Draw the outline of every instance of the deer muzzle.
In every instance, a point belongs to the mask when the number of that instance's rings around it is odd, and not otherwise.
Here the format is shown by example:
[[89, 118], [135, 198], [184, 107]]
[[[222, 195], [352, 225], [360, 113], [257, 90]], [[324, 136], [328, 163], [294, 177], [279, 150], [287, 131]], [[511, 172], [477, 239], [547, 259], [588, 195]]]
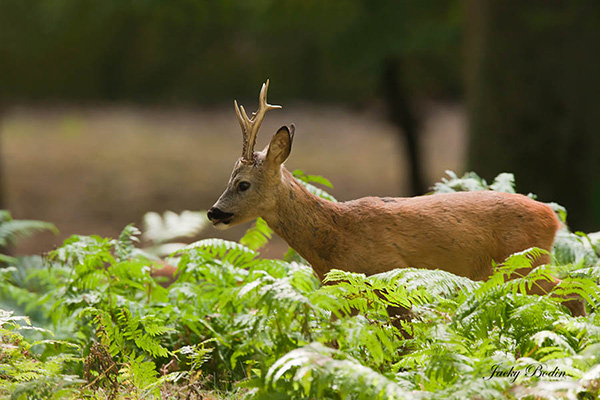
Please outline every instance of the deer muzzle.
[[221, 223], [226, 225], [230, 223], [232, 219], [234, 214], [225, 212], [215, 207], [211, 207], [208, 211], [207, 216], [210, 221], [215, 225]]

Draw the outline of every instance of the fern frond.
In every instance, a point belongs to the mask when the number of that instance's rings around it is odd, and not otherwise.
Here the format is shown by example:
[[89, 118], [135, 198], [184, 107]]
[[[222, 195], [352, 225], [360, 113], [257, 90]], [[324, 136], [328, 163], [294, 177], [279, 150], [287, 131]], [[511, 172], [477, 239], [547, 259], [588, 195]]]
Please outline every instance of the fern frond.
[[[524, 276], [508, 280], [503, 283], [503, 287], [515, 294], [518, 292], [522, 294], [527, 294], [532, 288], [536, 288], [544, 294], [550, 294], [548, 293], [544, 293], [544, 289], [547, 285], [543, 282], [555, 282], [556, 268], [550, 265], [542, 265], [531, 270]], [[520, 268], [520, 261], [515, 262], [517, 263], [502, 266], [498, 269], [498, 273], [504, 273], [507, 279], [508, 279], [515, 270]]]
[[404, 285], [409, 292], [415, 290], [426, 288], [429, 293], [435, 296], [445, 295], [449, 295], [458, 291], [469, 293], [480, 287], [481, 282], [474, 281], [465, 277], [458, 276], [446, 271], [414, 268], [403, 268], [372, 275], [370, 279], [377, 279], [397, 285]]
[[[562, 358], [568, 356], [575, 355], [576, 352], [566, 338], [556, 332], [544, 330], [535, 333], [530, 339], [541, 349], [537, 350], [543, 354], [553, 353], [553, 357], [546, 357], [540, 361], [544, 361], [553, 358]], [[557, 356], [557, 349], [560, 354]], [[549, 343], [552, 346], [548, 346]]]
[[488, 185], [486, 181], [473, 172], [468, 172], [459, 178], [452, 170], [447, 170], [445, 171], [449, 178], [442, 178], [441, 181], [436, 183], [433, 188], [433, 193], [447, 193], [463, 191], [476, 191], [491, 190], [508, 193], [516, 193], [515, 188], [515, 181], [513, 173], [501, 173], [496, 177], [491, 185]]
[[555, 322], [565, 315], [561, 307], [556, 298], [549, 296], [520, 296], [515, 302], [515, 307], [510, 310], [507, 322], [508, 326], [515, 326], [526, 325], [514, 334], [519, 338], [530, 340], [533, 331], [540, 330], [549, 329], [554, 326]]
[[[136, 390], [140, 395], [144, 394], [145, 390], [153, 385], [158, 378], [158, 374], [155, 363], [152, 361], [147, 360], [142, 356], [136, 357], [130, 356], [128, 361], [122, 370], [122, 376], [125, 378], [130, 380]], [[158, 395], [160, 391], [156, 390], [154, 394]]]
[[144, 228], [143, 239], [151, 242], [154, 244], [160, 244], [182, 238], [186, 238], [195, 236], [207, 226], [209, 222], [204, 211], [200, 212], [194, 212], [185, 210], [180, 214], [169, 211], [165, 211], [162, 216], [155, 212], [149, 212], [145, 214], [143, 218]]
[[334, 188], [333, 187], [332, 183], [327, 179], [319, 175], [309, 175], [305, 174], [302, 170], [297, 169], [292, 172], [294, 177], [300, 181], [308, 183], [317, 183], [325, 186], [330, 188]]
[[396, 353], [402, 342], [398, 329], [386, 321], [381, 323], [367, 318], [361, 315], [357, 315], [349, 318], [345, 317], [337, 323], [340, 334], [337, 339], [338, 349], [348, 354], [351, 354], [360, 359], [365, 364], [379, 367], [388, 363], [391, 355]]
[[265, 220], [259, 217], [251, 228], [248, 229], [244, 235], [240, 240], [240, 244], [244, 245], [251, 249], [255, 251], [261, 248], [268, 243], [272, 236], [273, 231], [267, 224]]
[[238, 251], [255, 255], [256, 253], [252, 250], [243, 245], [236, 243], [238, 242], [229, 241], [222, 239], [211, 238], [198, 241], [190, 244], [185, 247], [182, 251], [193, 249], [204, 249], [209, 250], [216, 255], [221, 257], [228, 251]]
[[587, 237], [571, 233], [565, 230], [562, 230], [557, 233], [553, 247], [553, 252], [554, 262], [559, 265], [572, 264], [580, 265], [584, 267], [590, 267], [595, 265], [598, 263], [599, 259], [589, 241], [589, 237]]
[[347, 282], [351, 285], [362, 284], [366, 281], [366, 275], [361, 273], [355, 273], [347, 271], [337, 269], [333, 269], [328, 272], [323, 280], [323, 283]]
[[[312, 343], [308, 345], [290, 352], [275, 362], [269, 370], [265, 378], [268, 386], [283, 394], [293, 395], [294, 391], [293, 387], [297, 384], [306, 396], [312, 398], [323, 398], [333, 396], [337, 398], [374, 399], [402, 399], [413, 398], [411, 392], [404, 390], [393, 381], [337, 351], [326, 347], [319, 343]], [[339, 360], [333, 357], [340, 357], [344, 359]], [[287, 377], [292, 371], [291, 377]]]
[[586, 236], [589, 242], [590, 247], [594, 250], [597, 256], [600, 257], [600, 232], [595, 232], [593, 233], [588, 233]]
[[4, 247], [8, 245], [12, 244], [18, 240], [26, 238], [36, 233], [43, 232], [51, 232], [57, 235], [58, 229], [52, 224], [47, 222], [31, 220], [13, 220], [9, 212], [5, 210], [2, 210], [2, 218], [0, 221], [0, 247]]
[[516, 193], [515, 188], [515, 181], [514, 174], [510, 173], [500, 173], [495, 179], [493, 183], [488, 187], [492, 190], [500, 192], [509, 193]]
[[497, 269], [506, 275], [509, 276], [514, 272], [519, 269], [528, 268], [532, 268], [534, 261], [545, 255], [551, 254], [546, 250], [536, 247], [532, 247], [525, 250], [518, 252], [512, 254], [497, 267]]
[[599, 287], [596, 279], [589, 278], [585, 276], [575, 276], [563, 278], [554, 289], [553, 294], [561, 298], [566, 300], [573, 296], [577, 296], [584, 299], [594, 308], [598, 307], [600, 304], [600, 287]]
[[239, 265], [247, 263], [254, 259], [257, 255], [256, 252], [245, 246], [236, 242], [219, 239], [204, 239], [185, 246], [182, 250], [179, 250], [176, 254], [184, 253], [195, 250], [203, 251], [211, 257], [216, 257], [235, 265]]
[[271, 312], [275, 310], [292, 314], [298, 311], [303, 305], [312, 306], [310, 300], [293, 286], [289, 278], [275, 279], [271, 277], [266, 277], [261, 283], [263, 283], [258, 290], [258, 294], [260, 298], [259, 303], [264, 308], [267, 313]]
[[114, 258], [111, 253], [112, 248], [114, 241], [110, 239], [104, 239], [97, 236], [86, 236], [74, 235], [64, 241], [63, 246], [49, 253], [49, 261], [57, 261], [70, 266], [82, 266], [85, 270], [103, 268], [105, 264], [114, 262]]
[[488, 188], [486, 181], [473, 172], [466, 172], [460, 179], [452, 170], [447, 170], [445, 171], [449, 178], [443, 178], [433, 186], [433, 193], [448, 193], [462, 191], [474, 191], [487, 190]]
[[596, 267], [579, 268], [574, 270], [570, 272], [570, 276], [574, 277], [578, 277], [580, 276], [584, 277], [588, 277], [597, 281], [600, 281], [600, 266], [594, 266]]
[[337, 202], [337, 200], [332, 195], [321, 189], [311, 184], [301, 180], [297, 181], [304, 186], [309, 192], [319, 197], [333, 202]]
[[135, 243], [140, 242], [138, 237], [141, 233], [139, 229], [132, 224], [128, 224], [122, 231], [114, 245], [115, 249], [115, 254], [118, 260], [125, 260], [130, 257], [135, 250]]

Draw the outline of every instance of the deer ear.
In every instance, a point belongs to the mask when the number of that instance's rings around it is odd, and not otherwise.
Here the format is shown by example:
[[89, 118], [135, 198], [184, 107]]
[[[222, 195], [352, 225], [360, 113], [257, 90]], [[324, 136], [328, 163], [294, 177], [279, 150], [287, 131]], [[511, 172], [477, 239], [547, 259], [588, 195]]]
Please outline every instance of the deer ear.
[[287, 159], [290, 153], [295, 130], [295, 126], [292, 124], [289, 126], [282, 126], [272, 138], [267, 150], [266, 161], [275, 165], [280, 165]]

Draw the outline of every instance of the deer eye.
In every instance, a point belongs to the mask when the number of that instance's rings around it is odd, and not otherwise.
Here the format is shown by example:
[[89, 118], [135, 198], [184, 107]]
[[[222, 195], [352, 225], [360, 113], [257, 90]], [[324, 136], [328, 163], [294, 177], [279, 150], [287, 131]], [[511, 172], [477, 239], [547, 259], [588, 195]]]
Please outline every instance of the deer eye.
[[251, 185], [249, 182], [243, 181], [238, 184], [238, 188], [240, 192], [243, 192], [249, 189]]

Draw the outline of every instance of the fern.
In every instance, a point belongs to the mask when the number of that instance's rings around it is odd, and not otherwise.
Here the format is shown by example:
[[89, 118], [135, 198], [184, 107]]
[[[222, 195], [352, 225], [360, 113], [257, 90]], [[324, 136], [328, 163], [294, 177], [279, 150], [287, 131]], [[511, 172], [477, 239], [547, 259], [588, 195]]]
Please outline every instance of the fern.
[[581, 267], [590, 267], [595, 265], [599, 262], [599, 258], [594, 250], [592, 241], [587, 235], [581, 234], [574, 234], [562, 229], [557, 234], [553, 247], [554, 262], [559, 265], [571, 264], [575, 264]]
[[450, 178], [442, 178], [440, 182], [436, 183], [433, 187], [433, 193], [446, 193], [460, 191], [472, 191], [487, 190], [489, 187], [486, 181], [473, 172], [465, 173], [460, 179], [453, 171], [447, 170], [446, 173]]
[[233, 253], [234, 255], [243, 257], [250, 256], [253, 258], [257, 255], [254, 251], [243, 245], [234, 242], [221, 239], [204, 239], [186, 246], [182, 251], [183, 252], [191, 250], [204, 250], [214, 257], [224, 258], [229, 252]]
[[319, 197], [329, 201], [336, 202], [338, 201], [331, 195], [325, 191], [309, 183], [303, 181], [299, 181], [309, 192]]
[[211, 343], [215, 343], [217, 340], [213, 338], [191, 346], [184, 346], [174, 352], [174, 353], [186, 358], [191, 371], [199, 370], [202, 366], [204, 364], [210, 360], [213, 348], [207, 347], [206, 346]]
[[337, 200], [331, 195], [325, 191], [311, 184], [316, 183], [323, 185], [327, 187], [332, 188], [333, 186], [330, 181], [325, 178], [321, 176], [315, 175], [307, 175], [301, 170], [298, 169], [293, 171], [293, 175], [297, 180], [301, 184], [311, 193], [317, 196], [333, 202], [337, 202]]
[[[75, 386], [80, 384], [84, 381], [63, 373], [69, 363], [78, 360], [77, 356], [69, 351], [78, 351], [79, 347], [66, 341], [42, 340], [32, 342], [22, 335], [22, 331], [30, 330], [47, 335], [52, 335], [52, 331], [32, 326], [27, 317], [15, 316], [11, 312], [0, 309], [0, 395], [4, 396], [8, 394], [17, 395], [27, 399], [33, 396], [44, 396], [48, 398], [61, 393], [66, 394], [75, 392]], [[44, 359], [34, 352], [34, 346], [39, 348], [54, 347], [58, 349], [63, 349], [64, 353], [57, 357], [52, 357]], [[21, 323], [25, 323], [24, 327]]]
[[[239, 243], [217, 239], [202, 240], [177, 250], [170, 262], [178, 264], [177, 280], [167, 288], [159, 287], [150, 275], [158, 253], [139, 247], [137, 228], [128, 225], [117, 239], [74, 235], [48, 257], [44, 266], [39, 258], [19, 259], [19, 268], [0, 269], [0, 299], [18, 299], [44, 323], [40, 328], [27, 328], [27, 320], [0, 313], [0, 397], [15, 392], [31, 397], [43, 392], [45, 397], [77, 396], [103, 399], [216, 396], [255, 398], [363, 398], [492, 399], [530, 397], [597, 398], [598, 354], [600, 347], [600, 317], [596, 311], [600, 300], [598, 242], [596, 235], [572, 234], [564, 228], [553, 251], [552, 263], [530, 270], [534, 260], [548, 253], [530, 248], [497, 265], [489, 281], [477, 282], [439, 270], [400, 269], [370, 276], [335, 270], [330, 271], [323, 287], [310, 267], [292, 250], [284, 260], [265, 260], [256, 252], [270, 240], [270, 229], [260, 219]], [[452, 173], [435, 190], [491, 190], [514, 191], [514, 180], [511, 174], [500, 174], [491, 185], [472, 173], [460, 178]], [[523, 370], [536, 362], [564, 372], [566, 378], [558, 380], [534, 376], [490, 377], [492, 369], [499, 366]], [[589, 316], [573, 318], [561, 302], [578, 296], [587, 300]], [[526, 291], [558, 275], [563, 280], [546, 296], [529, 296]], [[411, 322], [389, 316], [392, 307], [412, 308]], [[328, 186], [327, 180], [297, 172], [297, 179]], [[531, 271], [523, 277], [517, 274], [522, 269]], [[175, 231], [179, 217], [171, 219]]]
[[158, 380], [158, 374], [154, 362], [146, 360], [144, 356], [139, 356], [137, 357], [130, 357], [128, 361], [123, 369], [122, 374], [123, 378], [128, 379], [131, 383], [140, 398], [146, 398], [151, 394], [158, 397], [160, 394], [159, 388], [154, 387], [154, 383]]
[[309, 175], [305, 174], [302, 170], [298, 169], [293, 171], [293, 176], [298, 180], [307, 183], [317, 183], [325, 186], [330, 188], [334, 188], [333, 187], [332, 183], [327, 179], [319, 175]]
[[240, 244], [244, 245], [252, 250], [256, 251], [266, 245], [271, 238], [273, 234], [273, 230], [268, 226], [265, 220], [259, 217], [256, 221], [253, 227], [250, 228], [240, 240]]
[[516, 193], [515, 188], [515, 179], [513, 173], [500, 173], [495, 179], [493, 183], [488, 187], [492, 190], [500, 192], [511, 193]]
[[491, 190], [508, 193], [515, 193], [515, 182], [514, 175], [510, 173], [501, 173], [495, 178], [494, 182], [490, 185], [482, 178], [473, 172], [468, 172], [459, 178], [453, 171], [447, 170], [446, 173], [450, 178], [442, 178], [442, 181], [435, 184], [433, 188], [433, 193], [447, 193], [461, 191], [474, 191]]
[[180, 215], [170, 211], [166, 211], [162, 216], [154, 212], [149, 212], [145, 214], [143, 218], [144, 226], [144, 230], [143, 239], [151, 242], [155, 244], [160, 244], [177, 239], [191, 237], [195, 236], [207, 226], [209, 222], [206, 216], [206, 212], [201, 212], [183, 211]]
[[135, 243], [140, 242], [138, 237], [141, 233], [133, 224], [129, 224], [124, 228], [116, 242], [114, 242], [114, 250], [117, 260], [121, 261], [130, 258], [134, 254], [135, 250]]
[[342, 289], [346, 298], [350, 300], [346, 305], [346, 312], [350, 312], [350, 308], [355, 308], [364, 313], [369, 308], [373, 307], [377, 310], [377, 304], [381, 309], [384, 306], [397, 306], [410, 308], [412, 304], [422, 304], [430, 299], [429, 294], [420, 287], [416, 286], [406, 287], [403, 275], [405, 273], [409, 274], [417, 270], [397, 270], [392, 272], [374, 275], [367, 277], [363, 274], [352, 273], [339, 270], [331, 270], [324, 279], [324, 283], [339, 282], [335, 290]]
[[404, 285], [408, 291], [413, 291], [426, 288], [429, 293], [438, 296], [446, 295], [451, 296], [460, 291], [466, 293], [470, 293], [479, 287], [481, 282], [473, 281], [467, 278], [458, 276], [442, 270], [433, 270], [410, 268], [402, 268], [374, 275], [369, 278], [379, 280], [383, 283], [389, 285]]
[[173, 253], [185, 247], [184, 243], [174, 242], [178, 239], [194, 237], [200, 233], [209, 223], [205, 212], [201, 212], [183, 211], [180, 215], [170, 211], [166, 211], [162, 216], [157, 213], [153, 212], [146, 213], [143, 218], [144, 226], [142, 237], [145, 242], [149, 243], [149, 246], [137, 251], [147, 256], [163, 257]]
[[593, 232], [595, 233], [590, 233], [586, 235], [584, 233], [583, 236], [587, 239], [586, 243], [587, 247], [589, 243], [589, 247], [595, 251], [596, 255], [600, 258], [600, 232]]
[[49, 231], [55, 234], [58, 234], [58, 230], [53, 224], [46, 222], [30, 220], [14, 220], [8, 210], [0, 210], [0, 247], [5, 247], [13, 244], [18, 240], [26, 238], [36, 233]]
[[[285, 394], [297, 398], [328, 398], [334, 396], [342, 398], [371, 399], [399, 399], [412, 398], [410, 392], [404, 390], [391, 380], [337, 351], [325, 347], [319, 343], [312, 343], [304, 347], [292, 351], [277, 361], [269, 370], [265, 378], [267, 387], [272, 388], [273, 392], [267, 391], [262, 397]], [[285, 378], [287, 374], [292, 373], [291, 386]], [[334, 358], [339, 357], [343, 359]]]

